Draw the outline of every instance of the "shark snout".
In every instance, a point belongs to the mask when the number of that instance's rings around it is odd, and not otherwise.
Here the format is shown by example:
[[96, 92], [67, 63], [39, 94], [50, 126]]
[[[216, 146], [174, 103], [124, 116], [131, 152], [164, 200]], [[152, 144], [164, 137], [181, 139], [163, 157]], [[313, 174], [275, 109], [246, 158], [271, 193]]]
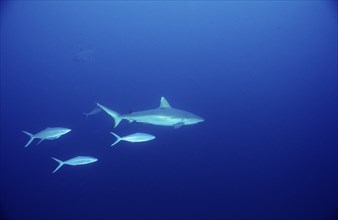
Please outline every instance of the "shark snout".
[[199, 123], [204, 121], [204, 119], [202, 117], [198, 116], [194, 116], [194, 117], [189, 119], [190, 123], [193, 124]]

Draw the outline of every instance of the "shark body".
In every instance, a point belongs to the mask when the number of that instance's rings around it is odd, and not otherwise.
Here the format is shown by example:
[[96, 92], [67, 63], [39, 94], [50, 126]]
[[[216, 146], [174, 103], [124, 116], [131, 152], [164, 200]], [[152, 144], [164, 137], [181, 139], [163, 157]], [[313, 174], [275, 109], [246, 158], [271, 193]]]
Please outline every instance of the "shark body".
[[88, 115], [89, 116], [97, 114], [102, 111], [102, 109], [98, 107], [95, 108], [91, 111], [87, 113], [83, 113], [86, 117], [86, 119], [88, 119]]
[[134, 112], [130, 114], [121, 115], [118, 113], [98, 103], [97, 104], [99, 107], [113, 118], [115, 122], [114, 127], [116, 127], [120, 122], [120, 121], [124, 119], [130, 122], [138, 122], [162, 126], [172, 126], [178, 128], [184, 125], [190, 125], [205, 121], [204, 119], [194, 114], [184, 110], [173, 108], [163, 96], [161, 99], [160, 105], [158, 108], [147, 110], [142, 111]]

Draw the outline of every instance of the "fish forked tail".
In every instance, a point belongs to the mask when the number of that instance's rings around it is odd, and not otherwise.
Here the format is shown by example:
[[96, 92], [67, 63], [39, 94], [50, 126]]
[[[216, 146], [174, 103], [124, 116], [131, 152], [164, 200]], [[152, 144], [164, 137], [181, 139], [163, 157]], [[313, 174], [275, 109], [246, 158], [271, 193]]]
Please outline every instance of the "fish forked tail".
[[88, 113], [83, 113], [86, 117], [86, 121], [88, 118]]
[[30, 143], [31, 145], [31, 142], [35, 139], [34, 135], [26, 131], [21, 131], [24, 133], [29, 136], [30, 136], [30, 138], [26, 145], [24, 146], [27, 147]]
[[54, 173], [64, 165], [64, 162], [60, 160], [53, 157], [50, 157], [59, 163], [58, 167], [52, 172]]
[[109, 132], [115, 136], [116, 140], [111, 146], [113, 146], [120, 142], [122, 139], [122, 138], [113, 132]]
[[98, 103], [97, 104], [98, 108], [99, 107], [108, 114], [112, 117], [113, 117], [115, 123], [114, 124], [114, 128], [118, 126], [117, 125], [121, 122], [122, 118], [121, 118], [120, 114], [119, 114], [116, 112]]

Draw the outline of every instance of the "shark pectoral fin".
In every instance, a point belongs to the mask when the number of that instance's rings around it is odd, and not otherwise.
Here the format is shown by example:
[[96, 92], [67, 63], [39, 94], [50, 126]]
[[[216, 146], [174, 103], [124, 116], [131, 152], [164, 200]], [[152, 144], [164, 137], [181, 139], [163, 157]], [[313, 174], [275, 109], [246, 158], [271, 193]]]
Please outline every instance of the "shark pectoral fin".
[[35, 145], [39, 145], [43, 140], [44, 142], [44, 139], [42, 139]]
[[181, 127], [185, 124], [181, 122], [180, 122], [174, 125], [175, 130], [176, 129]]

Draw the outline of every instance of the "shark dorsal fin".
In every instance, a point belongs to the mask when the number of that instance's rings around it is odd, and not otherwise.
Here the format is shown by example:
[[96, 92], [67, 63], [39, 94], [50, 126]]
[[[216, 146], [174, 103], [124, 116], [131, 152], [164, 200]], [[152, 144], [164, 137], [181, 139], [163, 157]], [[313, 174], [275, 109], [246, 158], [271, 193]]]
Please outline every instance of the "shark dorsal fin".
[[164, 97], [161, 97], [160, 106], [160, 108], [171, 108], [171, 106], [168, 102]]

